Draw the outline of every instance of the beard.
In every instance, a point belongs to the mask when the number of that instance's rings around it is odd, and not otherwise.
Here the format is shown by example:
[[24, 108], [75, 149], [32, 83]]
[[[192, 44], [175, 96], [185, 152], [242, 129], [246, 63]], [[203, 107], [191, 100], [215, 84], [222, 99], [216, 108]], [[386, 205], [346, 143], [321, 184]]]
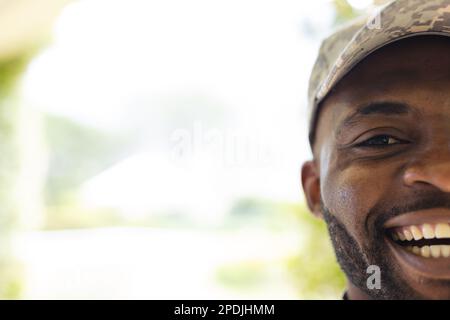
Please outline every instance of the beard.
[[[402, 271], [394, 261], [392, 255], [388, 254], [390, 250], [384, 238], [386, 232], [383, 226], [387, 220], [403, 213], [434, 208], [450, 208], [450, 198], [448, 194], [440, 193], [430, 194], [412, 197], [411, 198], [416, 200], [408, 205], [396, 206], [389, 205], [385, 202], [381, 202], [373, 207], [366, 216], [367, 221], [373, 221], [367, 228], [366, 238], [363, 242], [368, 244], [363, 246], [351, 235], [345, 226], [324, 204], [321, 198], [321, 210], [327, 225], [329, 234], [332, 242], [337, 260], [342, 269], [351, 283], [373, 299], [395, 300], [406, 299], [424, 299], [407, 282], [402, 276]], [[381, 271], [381, 289], [369, 289], [367, 285], [367, 278], [371, 275], [367, 273], [367, 268], [371, 265], [375, 265], [379, 267]], [[446, 285], [450, 285], [447, 281]]]

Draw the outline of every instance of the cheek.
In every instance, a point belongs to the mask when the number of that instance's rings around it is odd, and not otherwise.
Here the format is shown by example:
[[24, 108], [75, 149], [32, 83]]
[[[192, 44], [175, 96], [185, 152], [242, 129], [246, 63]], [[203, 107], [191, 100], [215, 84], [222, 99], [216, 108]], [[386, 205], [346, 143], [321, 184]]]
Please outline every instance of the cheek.
[[327, 175], [321, 178], [322, 184], [322, 196], [324, 203], [336, 217], [340, 221], [344, 224], [349, 232], [356, 238], [364, 237], [365, 232], [364, 228], [368, 213], [381, 197], [384, 189], [380, 182], [380, 175], [372, 170], [357, 168], [348, 168], [341, 171], [335, 170], [334, 171], [330, 169]]

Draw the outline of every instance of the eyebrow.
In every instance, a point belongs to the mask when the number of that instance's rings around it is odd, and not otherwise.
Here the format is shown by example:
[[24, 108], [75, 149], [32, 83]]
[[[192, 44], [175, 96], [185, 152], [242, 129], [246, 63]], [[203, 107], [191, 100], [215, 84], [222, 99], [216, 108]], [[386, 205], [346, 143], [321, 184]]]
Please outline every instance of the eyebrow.
[[340, 133], [344, 129], [350, 127], [356, 123], [362, 118], [367, 116], [376, 115], [406, 115], [412, 113], [412, 108], [408, 105], [404, 103], [384, 101], [385, 102], [373, 102], [366, 104], [357, 107], [355, 111], [345, 118], [339, 126], [337, 132]]

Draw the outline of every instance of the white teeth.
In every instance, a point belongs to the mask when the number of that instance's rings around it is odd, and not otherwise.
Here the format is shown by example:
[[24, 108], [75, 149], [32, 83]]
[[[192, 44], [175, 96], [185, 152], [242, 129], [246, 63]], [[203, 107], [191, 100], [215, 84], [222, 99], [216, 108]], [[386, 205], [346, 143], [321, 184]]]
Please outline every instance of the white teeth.
[[440, 253], [441, 251], [440, 246], [435, 245], [431, 245], [433, 246], [430, 246], [431, 256], [435, 258], [439, 258], [440, 257]]
[[404, 229], [403, 232], [405, 237], [407, 241], [411, 241], [413, 239], [413, 235], [412, 234], [408, 229]]
[[416, 255], [421, 256], [427, 258], [449, 258], [450, 256], [450, 245], [434, 245], [430, 246], [424, 246], [420, 247], [416, 246], [409, 246], [405, 247], [406, 250], [415, 254]]
[[420, 229], [416, 226], [411, 226], [410, 229], [412, 234], [414, 238], [414, 240], [419, 240], [423, 238], [423, 235]]
[[435, 225], [425, 224], [417, 226], [415, 225], [396, 228], [391, 234], [393, 239], [396, 241], [398, 240], [403, 241], [407, 240], [408, 241], [415, 240], [417, 241], [423, 239], [431, 239], [435, 238], [439, 239], [448, 238], [450, 239], [450, 223], [439, 223]]
[[421, 255], [424, 257], [428, 258], [430, 255], [430, 247], [428, 246], [423, 246], [421, 249]]
[[423, 224], [422, 227], [422, 232], [425, 239], [431, 239], [435, 237], [435, 233], [433, 227], [429, 224]]
[[[398, 227], [392, 230], [391, 236], [394, 241], [400, 241], [408, 245], [403, 247], [406, 250], [416, 255], [428, 258], [450, 258], [450, 244], [438, 239], [450, 239], [450, 223], [438, 223], [436, 224], [427, 224]], [[414, 244], [414, 241], [426, 241], [422, 239], [436, 239], [432, 242], [430, 241], [429, 245], [424, 245], [424, 243], [418, 242]], [[417, 246], [420, 243], [422, 246]], [[438, 243], [442, 241], [442, 244]]]
[[435, 232], [436, 238], [450, 238], [450, 225], [446, 223], [438, 223], [435, 228]]
[[440, 247], [442, 256], [446, 258], [450, 257], [450, 246], [448, 245], [441, 245]]

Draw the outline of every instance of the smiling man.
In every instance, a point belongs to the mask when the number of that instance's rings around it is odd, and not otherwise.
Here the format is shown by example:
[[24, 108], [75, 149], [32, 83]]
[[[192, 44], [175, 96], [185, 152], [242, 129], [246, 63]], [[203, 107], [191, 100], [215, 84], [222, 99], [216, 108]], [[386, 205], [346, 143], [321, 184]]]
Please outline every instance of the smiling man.
[[[338, 261], [348, 280], [346, 298], [351, 299], [450, 299], [450, 0], [398, 0], [386, 5], [374, 21], [359, 21], [339, 31], [324, 41], [310, 81], [310, 141], [314, 159], [307, 162], [302, 167], [302, 184], [309, 208], [313, 213], [326, 221]], [[369, 266], [376, 266], [381, 280], [379, 287], [368, 286]]]

